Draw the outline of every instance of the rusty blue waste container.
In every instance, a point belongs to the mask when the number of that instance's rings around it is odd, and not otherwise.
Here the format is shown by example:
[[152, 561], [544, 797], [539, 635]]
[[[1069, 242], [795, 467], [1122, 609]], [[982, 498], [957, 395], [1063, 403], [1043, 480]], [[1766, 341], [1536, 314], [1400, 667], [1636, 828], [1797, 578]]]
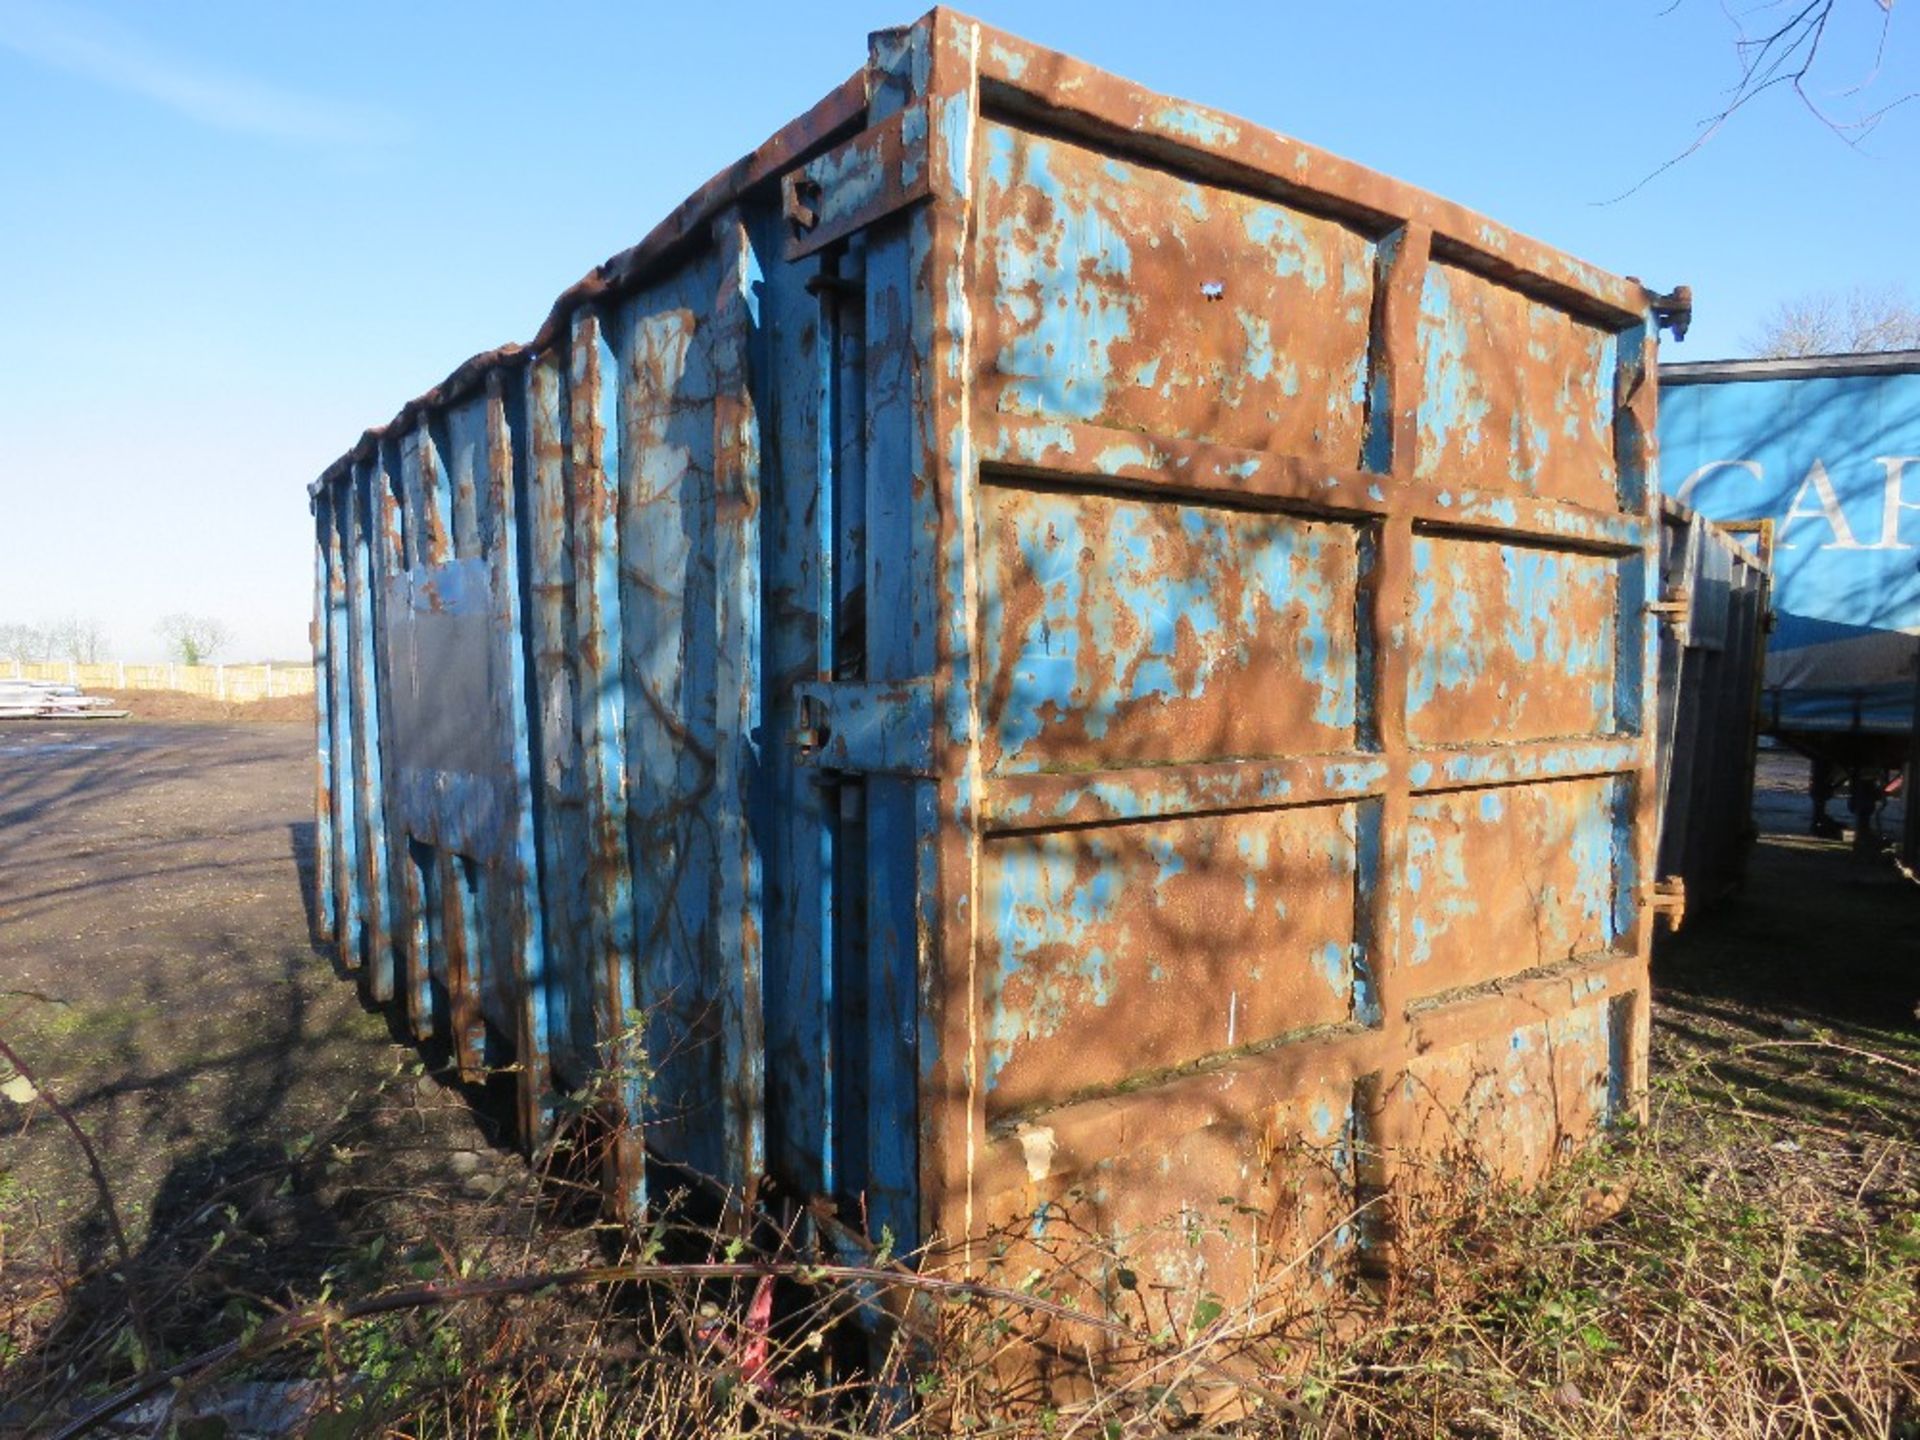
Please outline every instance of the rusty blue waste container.
[[1770, 520], [1712, 522], [1668, 496], [1662, 499], [1661, 623], [1656, 744], [1662, 796], [1658, 857], [1659, 880], [1683, 903], [1673, 922], [1703, 915], [1743, 882], [1748, 850], [1756, 837], [1752, 805], [1764, 661], [1770, 618], [1773, 531]]
[[[939, 11], [873, 38], [862, 70], [562, 297], [532, 343], [479, 356], [363, 439], [317, 481], [321, 900], [344, 961], [468, 1066], [513, 1065], [530, 1136], [556, 1093], [607, 1076], [653, 1156], [747, 1193], [828, 1198], [852, 1226], [906, 1245], [957, 1244], [1070, 1201], [1103, 1233], [1229, 1196], [1264, 1244], [1364, 1248], [1365, 1228], [1329, 1223], [1465, 1136], [1501, 1171], [1527, 1178], [1640, 1102], [1652, 893], [1655, 297], [1465, 210], [1306, 146]], [[627, 1205], [644, 1203], [648, 1161], [631, 1146], [613, 1181]]]

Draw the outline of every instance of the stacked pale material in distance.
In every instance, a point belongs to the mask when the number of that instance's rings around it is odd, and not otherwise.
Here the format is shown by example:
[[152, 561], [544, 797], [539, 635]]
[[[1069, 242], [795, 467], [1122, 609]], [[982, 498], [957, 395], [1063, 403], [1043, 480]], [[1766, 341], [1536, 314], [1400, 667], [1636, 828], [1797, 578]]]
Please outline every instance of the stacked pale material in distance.
[[114, 719], [127, 717], [130, 712], [106, 698], [84, 694], [78, 686], [61, 682], [15, 679], [0, 679], [0, 719]]

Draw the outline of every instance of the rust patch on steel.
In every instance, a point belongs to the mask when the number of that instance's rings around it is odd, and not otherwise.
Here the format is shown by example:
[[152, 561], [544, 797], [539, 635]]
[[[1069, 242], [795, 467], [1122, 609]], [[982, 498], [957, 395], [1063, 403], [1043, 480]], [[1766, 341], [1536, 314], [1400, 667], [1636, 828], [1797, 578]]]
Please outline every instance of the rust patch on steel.
[[932, 173], [927, 150], [928, 111], [924, 105], [914, 105], [879, 123], [837, 149], [817, 157], [784, 177], [782, 206], [791, 230], [783, 250], [788, 261], [801, 259], [931, 194]]
[[1201, 506], [991, 486], [982, 489], [982, 767], [990, 772], [1044, 771], [1336, 751], [1352, 746], [1358, 705], [1355, 654], [1359, 535], [1355, 526]]
[[[1076, 1274], [1058, 1278], [1097, 1313], [1127, 1313], [1147, 1294], [1162, 1290], [1190, 1301], [1204, 1295], [1246, 1296], [1283, 1273], [1305, 1288], [1330, 1288], [1358, 1256], [1368, 1225], [1363, 1178], [1372, 1169], [1365, 1109], [1371, 1086], [1354, 1082], [1339, 1065], [1309, 1064], [1285, 1072], [1194, 1075], [1156, 1092], [1152, 1105], [1105, 1100], [1034, 1120], [992, 1141], [981, 1160], [982, 1210], [996, 1228], [1006, 1273], [1019, 1276], [1064, 1248], [1082, 1260]], [[1091, 1235], [1107, 1250], [1108, 1262], [1088, 1268], [1081, 1237]]]
[[1356, 1009], [1355, 878], [1358, 865], [1354, 806], [1322, 806], [1000, 838], [983, 849], [981, 894], [990, 929], [982, 938], [985, 1109], [989, 1120], [1161, 1073], [1211, 1055], [1259, 1044], [1290, 1031], [1349, 1021]]
[[[1506, 1180], [1530, 1184], [1579, 1149], [1616, 1114], [1620, 1100], [1617, 1067], [1637, 997], [1628, 995], [1592, 1002], [1547, 1019], [1520, 1019], [1507, 1034], [1468, 1040], [1412, 1059], [1397, 1082], [1395, 1101], [1409, 1113], [1405, 1139], [1413, 1153], [1469, 1166]], [[1402, 1177], [1405, 1190], [1419, 1189], [1422, 1176], [1410, 1170]], [[1427, 1170], [1427, 1184], [1445, 1176], [1443, 1163]]]
[[1619, 508], [1619, 472], [1614, 450], [1614, 375], [1618, 356], [1613, 335], [1512, 289], [1455, 266], [1436, 263], [1427, 271], [1421, 299], [1419, 341], [1423, 373], [1415, 475], [1432, 486], [1517, 491], [1601, 509]]
[[983, 122], [977, 150], [979, 213], [976, 407], [993, 410], [1358, 463], [1364, 434], [1374, 243], [1337, 223], [1102, 155], [1077, 145]]
[[1605, 777], [1427, 795], [1413, 799], [1406, 830], [1406, 882], [1408, 916], [1402, 984], [1415, 994], [1430, 995], [1609, 948], [1612, 938], [1616, 780]]
[[1615, 727], [1616, 618], [1620, 603], [1618, 562], [1612, 558], [1481, 539], [1421, 535], [1412, 540], [1413, 613], [1410, 626], [1407, 731], [1410, 742], [1427, 745], [1504, 742], [1610, 733]]
[[481, 900], [471, 861], [442, 849], [437, 854], [436, 888], [440, 902], [441, 980], [447, 994], [449, 1039], [461, 1079], [470, 1083], [481, 1081], [484, 1071], [484, 1027], [474, 974], [483, 961], [477, 952], [484, 930], [477, 917]]
[[982, 98], [996, 110], [1037, 118], [1051, 129], [1071, 131], [1112, 149], [1151, 157], [1227, 183], [1269, 191], [1377, 228], [1408, 221], [1444, 239], [1447, 252], [1471, 258], [1476, 268], [1614, 326], [1631, 326], [1642, 317], [1653, 294], [1635, 280], [1619, 278], [1501, 225], [1465, 207], [1315, 147], [1199, 104], [1172, 99], [1067, 55], [1052, 52], [986, 26], [979, 26]]

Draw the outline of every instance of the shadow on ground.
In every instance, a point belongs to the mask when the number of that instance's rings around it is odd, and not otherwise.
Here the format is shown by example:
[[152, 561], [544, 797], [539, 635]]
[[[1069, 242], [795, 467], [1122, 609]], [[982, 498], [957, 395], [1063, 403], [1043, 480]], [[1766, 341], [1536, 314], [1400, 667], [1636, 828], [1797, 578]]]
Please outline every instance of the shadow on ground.
[[[298, 727], [131, 726], [0, 729], [0, 1032], [47, 1093], [64, 1101], [101, 1156], [104, 1188], [47, 1097], [0, 1100], [9, 1136], [0, 1183], [1, 1433], [43, 1434], [127, 1377], [243, 1336], [278, 1304], [405, 1281], [597, 1259], [598, 1236], [543, 1223], [548, 1208], [477, 1096], [435, 1078], [436, 1058], [400, 1042], [309, 938], [316, 911], [307, 732]], [[1781, 1130], [1775, 1165], [1804, 1152], [1798, 1138], [1823, 1134], [1847, 1155], [1805, 1158], [1863, 1173], [1857, 1197], [1872, 1209], [1903, 1204], [1872, 1152], [1920, 1133], [1920, 983], [1911, 942], [1920, 894], [1890, 869], [1857, 863], [1843, 843], [1800, 837], [1791, 807], [1774, 804], [1743, 890], [1662, 949], [1655, 967], [1655, 1082], [1706, 1083], [1732, 1113]]]
[[[1822, 1123], [1863, 1137], [1876, 1134], [1906, 1140], [1920, 1133], [1920, 1016], [1919, 889], [1887, 860], [1869, 861], [1854, 856], [1848, 841], [1808, 836], [1804, 763], [1787, 755], [1764, 756], [1755, 812], [1760, 830], [1742, 886], [1655, 950], [1656, 1067], [1697, 1066], [1725, 1086], [1730, 1100], [1751, 1113]], [[1875, 1062], [1856, 1052], [1870, 1051], [1887, 1058]]]
[[[488, 1112], [427, 1071], [436, 1058], [401, 1044], [310, 939], [315, 911], [309, 731], [297, 726], [214, 727], [95, 723], [0, 728], [0, 1037], [26, 1066], [0, 1101], [7, 1138], [0, 1174], [0, 1430], [41, 1435], [90, 1388], [241, 1334], [275, 1304], [316, 1294], [328, 1278], [436, 1273], [473, 1237], [524, 1234], [528, 1215], [495, 1199], [524, 1169], [498, 1146]], [[103, 1187], [53, 1102], [63, 1105], [98, 1154]]]

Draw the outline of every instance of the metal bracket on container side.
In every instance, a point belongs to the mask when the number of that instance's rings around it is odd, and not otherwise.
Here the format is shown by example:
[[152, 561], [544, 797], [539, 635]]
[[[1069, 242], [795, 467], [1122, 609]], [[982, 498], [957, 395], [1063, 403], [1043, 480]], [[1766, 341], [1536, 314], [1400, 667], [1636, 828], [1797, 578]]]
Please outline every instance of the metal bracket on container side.
[[1660, 600], [1648, 602], [1645, 608], [1648, 613], [1664, 623], [1673, 626], [1678, 626], [1686, 620], [1691, 602], [1690, 592], [1685, 588], [1676, 588], [1666, 592]]
[[1649, 294], [1650, 307], [1657, 327], [1669, 329], [1677, 341], [1684, 341], [1691, 324], [1693, 305], [1690, 286], [1680, 285], [1667, 294]]
[[783, 213], [789, 225], [784, 257], [790, 261], [803, 258], [927, 196], [932, 191], [927, 140], [928, 112], [924, 102], [907, 108], [782, 177]]
[[1684, 920], [1686, 903], [1684, 879], [1678, 876], [1671, 876], [1656, 880], [1650, 904], [1655, 913], [1663, 918], [1670, 933], [1678, 930]]
[[795, 687], [799, 723], [792, 737], [800, 763], [820, 770], [856, 774], [932, 777], [935, 773], [933, 758], [933, 683], [928, 678], [903, 681], [855, 682], [803, 682]]

